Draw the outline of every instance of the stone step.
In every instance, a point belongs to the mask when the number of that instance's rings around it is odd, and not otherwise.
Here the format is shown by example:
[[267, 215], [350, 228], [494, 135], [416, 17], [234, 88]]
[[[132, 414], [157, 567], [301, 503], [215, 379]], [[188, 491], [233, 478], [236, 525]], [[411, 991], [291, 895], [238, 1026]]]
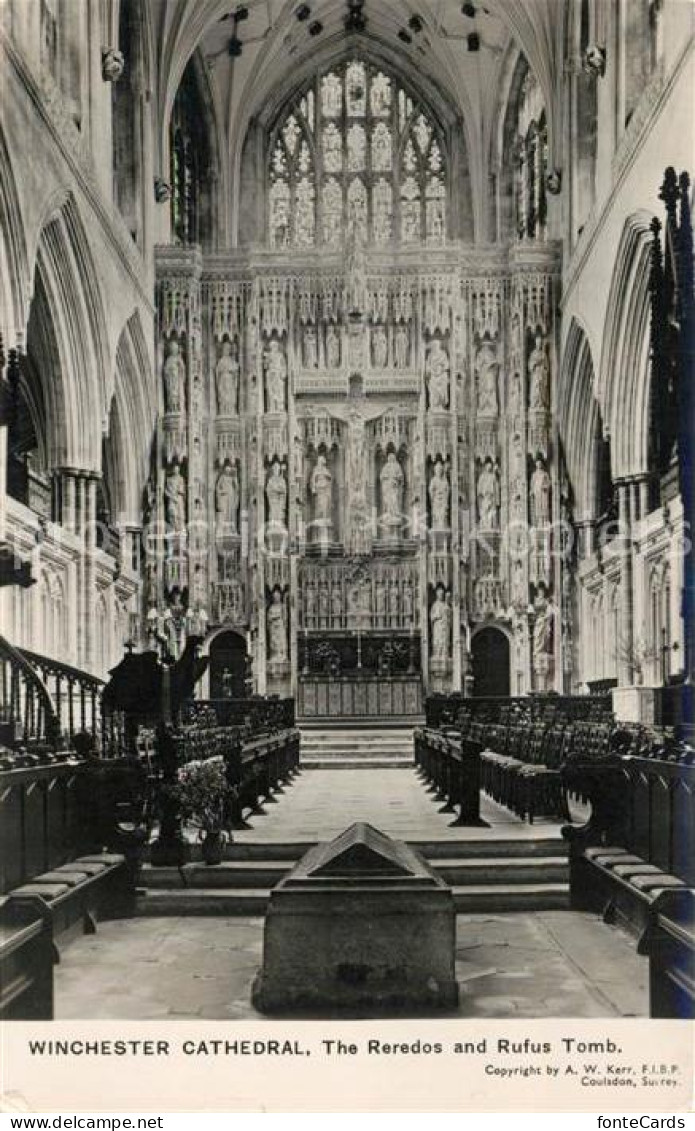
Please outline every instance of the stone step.
[[[261, 890], [273, 888], [289, 871], [294, 862], [285, 860], [235, 860], [212, 867], [194, 863], [185, 866], [180, 870], [172, 868], [149, 868], [142, 874], [142, 882], [148, 891], [204, 889], [245, 889]], [[538, 857], [497, 858], [486, 857], [472, 860], [440, 860], [433, 865], [438, 874], [452, 887], [471, 885], [488, 886], [532, 884], [542, 886], [566, 883], [568, 879], [568, 862], [561, 857]]]
[[[549, 829], [545, 836], [537, 825], [534, 837], [520, 837], [478, 838], [456, 840], [450, 839], [435, 841], [409, 839], [408, 843], [431, 863], [448, 862], [466, 862], [477, 859], [546, 858], [567, 859], [568, 851], [566, 844], [554, 829]], [[225, 849], [225, 858], [227, 862], [256, 861], [273, 863], [277, 861], [297, 861], [311, 848], [317, 844], [316, 840], [288, 841], [235, 840]], [[199, 845], [193, 845], [193, 851], [199, 853]], [[152, 872], [167, 871], [155, 867]]]
[[401, 754], [408, 754], [412, 759], [414, 755], [413, 742], [393, 742], [387, 739], [368, 743], [363, 743], [358, 739], [353, 741], [338, 741], [315, 744], [301, 743], [300, 750], [302, 756], [318, 754], [326, 755], [363, 753], [367, 754], [372, 753], [393, 752]]
[[[139, 893], [136, 902], [136, 915], [149, 917], [180, 916], [264, 916], [270, 894], [269, 889], [235, 888], [181, 888], [174, 890], [150, 890]], [[462, 885], [452, 888], [457, 913], [554, 910], [567, 908], [569, 904], [569, 889], [567, 884], [537, 884]]]
[[363, 769], [367, 768], [376, 769], [406, 769], [413, 766], [412, 760], [399, 754], [394, 754], [387, 757], [366, 755], [362, 757], [355, 757], [351, 755], [310, 755], [301, 757], [301, 769], [312, 770], [324, 770]]
[[452, 887], [475, 885], [495, 886], [508, 884], [523, 885], [531, 884], [543, 886], [568, 883], [569, 877], [569, 864], [565, 857], [549, 857], [483, 858], [468, 860], [444, 860], [430, 861], [438, 874]]

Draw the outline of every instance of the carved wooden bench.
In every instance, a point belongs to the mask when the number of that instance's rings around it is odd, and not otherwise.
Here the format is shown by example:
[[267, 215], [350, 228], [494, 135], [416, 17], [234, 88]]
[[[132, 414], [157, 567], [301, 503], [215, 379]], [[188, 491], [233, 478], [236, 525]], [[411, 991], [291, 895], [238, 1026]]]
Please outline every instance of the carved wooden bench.
[[12, 905], [6, 898], [0, 907], [0, 1020], [51, 1020], [53, 1016], [53, 977], [54, 951], [50, 910], [44, 905]]
[[11, 909], [24, 908], [47, 914], [50, 919], [53, 942], [56, 947], [59, 942], [64, 945], [77, 935], [94, 933], [99, 919], [118, 914], [127, 905], [132, 879], [124, 855], [103, 853], [84, 856], [35, 877], [30, 882], [12, 890], [7, 897], [5, 907]]

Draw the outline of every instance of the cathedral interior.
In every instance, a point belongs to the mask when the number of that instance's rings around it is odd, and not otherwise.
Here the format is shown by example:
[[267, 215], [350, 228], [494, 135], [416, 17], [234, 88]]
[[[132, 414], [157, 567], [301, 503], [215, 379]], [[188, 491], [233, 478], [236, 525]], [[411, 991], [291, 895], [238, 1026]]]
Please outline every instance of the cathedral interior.
[[[610, 1002], [597, 994], [590, 973], [569, 1004], [536, 1000], [508, 1007], [531, 1017], [554, 1008], [584, 1015], [692, 1016], [695, 873], [693, 872], [693, 8], [681, 0], [6, 0], [0, 33], [0, 811], [3, 813], [0, 953], [16, 977], [0, 1000], [5, 1017], [105, 1016], [83, 970], [163, 922], [210, 930], [218, 915], [261, 925], [269, 894], [302, 846], [331, 839], [356, 820], [431, 848], [447, 844], [458, 926], [486, 910], [513, 932], [576, 923], [572, 933], [625, 974]], [[177, 794], [192, 766], [222, 769], [220, 887], [202, 880], [194, 812]], [[52, 932], [66, 952], [50, 975], [49, 1007], [40, 949], [46, 922], [34, 907], [38, 896], [53, 907]], [[202, 1016], [252, 1015], [250, 996], [240, 981], [227, 994], [237, 1012], [202, 996]], [[502, 987], [478, 999], [460, 992], [469, 1016], [498, 1009], [517, 991]], [[16, 944], [17, 922], [41, 921], [34, 947]], [[73, 937], [86, 915], [103, 920], [93, 940]], [[190, 868], [185, 901], [175, 887], [176, 869]]]

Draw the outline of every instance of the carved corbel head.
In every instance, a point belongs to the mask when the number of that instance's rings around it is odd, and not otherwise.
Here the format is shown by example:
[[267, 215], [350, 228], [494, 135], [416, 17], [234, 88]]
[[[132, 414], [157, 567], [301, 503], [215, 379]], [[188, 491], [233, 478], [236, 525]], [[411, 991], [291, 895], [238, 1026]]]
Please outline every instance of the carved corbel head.
[[162, 178], [157, 176], [154, 180], [154, 187], [155, 199], [157, 203], [167, 203], [171, 198], [171, 185]]
[[606, 48], [600, 45], [595, 43], [587, 46], [583, 54], [582, 61], [582, 66], [585, 73], [597, 77], [603, 77], [606, 69]]
[[552, 195], [557, 195], [560, 193], [562, 185], [562, 175], [560, 170], [554, 169], [549, 171], [546, 177], [546, 190]]
[[119, 80], [124, 72], [125, 64], [125, 59], [123, 53], [117, 49], [113, 48], [102, 48], [102, 77], [104, 82], [115, 82]]

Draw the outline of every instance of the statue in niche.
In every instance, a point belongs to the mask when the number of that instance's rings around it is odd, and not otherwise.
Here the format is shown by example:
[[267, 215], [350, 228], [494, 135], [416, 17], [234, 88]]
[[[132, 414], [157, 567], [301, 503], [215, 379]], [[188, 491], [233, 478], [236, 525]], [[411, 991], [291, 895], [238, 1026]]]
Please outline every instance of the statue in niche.
[[432, 526], [433, 530], [445, 530], [448, 526], [448, 520], [450, 489], [443, 462], [439, 458], [435, 464], [429, 486], [429, 493], [431, 508]]
[[238, 515], [240, 496], [238, 476], [236, 468], [225, 465], [217, 481], [215, 492], [216, 513], [220, 522], [229, 526], [232, 534], [238, 534]]
[[325, 455], [319, 453], [311, 478], [311, 492], [314, 497], [314, 512], [316, 521], [326, 523], [331, 522], [332, 502], [332, 486], [333, 476], [327, 464]]
[[372, 349], [373, 365], [376, 370], [382, 370], [387, 367], [388, 359], [388, 342], [386, 332], [384, 326], [376, 326], [372, 332]]
[[529, 358], [529, 406], [531, 411], [539, 411], [548, 412], [550, 405], [549, 401], [550, 383], [550, 368], [544, 341], [541, 334], [536, 334], [535, 347]]
[[525, 482], [523, 474], [517, 474], [513, 479], [511, 487], [510, 510], [510, 516], [514, 521], [523, 522], [526, 517]]
[[312, 326], [308, 326], [305, 330], [304, 335], [304, 364], [306, 369], [316, 369], [318, 366], [318, 356], [317, 333], [316, 328]]
[[200, 375], [196, 374], [193, 379], [191, 387], [191, 410], [194, 420], [199, 421], [202, 415], [203, 401], [203, 389]]
[[166, 357], [163, 369], [165, 396], [165, 408], [168, 413], [178, 413], [182, 411], [183, 405], [183, 393], [185, 382], [185, 366], [181, 356], [179, 343], [174, 338], [166, 345]]
[[397, 627], [399, 622], [400, 604], [398, 585], [396, 581], [390, 581], [388, 597], [389, 619], [390, 628]]
[[281, 590], [275, 589], [272, 596], [272, 601], [267, 612], [268, 642], [270, 663], [285, 663], [288, 657], [287, 640], [287, 621], [285, 604]]
[[402, 598], [402, 613], [404, 626], [408, 627], [414, 623], [414, 600], [413, 587], [410, 580], [407, 577], [403, 585]]
[[182, 532], [185, 526], [186, 518], [186, 482], [182, 475], [178, 464], [174, 464], [173, 470], [166, 476], [164, 492], [166, 521], [171, 530], [178, 534]]
[[328, 589], [326, 581], [322, 580], [319, 586], [318, 604], [319, 614], [319, 621], [320, 627], [325, 628], [329, 627], [330, 607], [330, 601]]
[[479, 348], [476, 359], [476, 368], [478, 375], [478, 415], [496, 416], [499, 410], [498, 391], [498, 384], [499, 364], [497, 358], [497, 351], [493, 343], [486, 339]]
[[331, 596], [332, 618], [334, 628], [340, 628], [342, 625], [342, 594], [339, 582], [332, 585]]
[[521, 560], [516, 560], [513, 565], [512, 574], [512, 604], [517, 608], [522, 608], [526, 605], [527, 597], [526, 581], [523, 563]]
[[276, 460], [272, 465], [266, 484], [266, 494], [268, 502], [268, 517], [271, 524], [284, 527], [285, 523], [287, 497], [288, 491], [286, 479], [280, 463]]
[[397, 326], [395, 337], [395, 360], [397, 369], [407, 369], [409, 364], [410, 342], [410, 337], [408, 325], [403, 322]]
[[535, 469], [531, 477], [530, 487], [531, 525], [539, 529], [549, 524], [551, 519], [551, 480], [542, 458], [538, 456], [536, 460]]
[[430, 409], [447, 409], [449, 398], [449, 375], [450, 371], [448, 354], [438, 339], [434, 339], [429, 347], [426, 366], [426, 375], [429, 391], [429, 399]]
[[309, 582], [305, 589], [305, 598], [304, 602], [305, 616], [304, 623], [306, 628], [314, 627], [316, 622], [316, 591], [312, 582]]
[[366, 450], [365, 419], [357, 406], [352, 404], [348, 413], [348, 480], [347, 485], [349, 494], [350, 506], [360, 506], [366, 503]]
[[518, 370], [515, 370], [512, 376], [509, 399], [509, 412], [514, 417], [521, 415], [523, 408], [523, 399], [522, 376]]
[[366, 311], [368, 294], [367, 285], [365, 248], [361, 233], [357, 208], [353, 206], [350, 217], [346, 253], [346, 300], [348, 312], [352, 314], [362, 314]]
[[552, 647], [554, 611], [543, 589], [541, 588], [534, 604], [535, 616], [533, 630], [533, 660], [534, 670], [538, 673], [546, 674]]
[[328, 369], [332, 370], [336, 370], [340, 368], [341, 358], [341, 348], [340, 337], [337, 329], [333, 324], [329, 324], [326, 333], [326, 356]]
[[380, 476], [382, 503], [382, 517], [390, 523], [401, 521], [402, 517], [404, 475], [395, 453], [391, 451], [388, 455]]
[[499, 478], [497, 471], [490, 456], [486, 458], [484, 466], [479, 475], [477, 490], [479, 520], [481, 528], [489, 530], [497, 529], [499, 521], [500, 493]]
[[224, 416], [233, 416], [237, 413], [239, 373], [239, 365], [233, 352], [232, 343], [225, 339], [222, 343], [221, 354], [216, 366], [215, 373], [218, 414]]
[[228, 614], [231, 618], [232, 622], [237, 624], [242, 623], [244, 619], [243, 598], [243, 592], [241, 584], [237, 579], [233, 579], [230, 584]]
[[439, 587], [430, 611], [431, 639], [431, 655], [434, 660], [445, 660], [449, 658], [450, 652], [451, 628], [451, 606], [446, 602], [443, 588]]
[[379, 578], [376, 583], [375, 588], [375, 614], [378, 627], [384, 627], [386, 620], [387, 603], [386, 586], [383, 578]]
[[265, 356], [266, 366], [266, 377], [267, 411], [271, 413], [282, 413], [285, 409], [285, 392], [287, 377], [287, 364], [279, 342], [273, 339]]

